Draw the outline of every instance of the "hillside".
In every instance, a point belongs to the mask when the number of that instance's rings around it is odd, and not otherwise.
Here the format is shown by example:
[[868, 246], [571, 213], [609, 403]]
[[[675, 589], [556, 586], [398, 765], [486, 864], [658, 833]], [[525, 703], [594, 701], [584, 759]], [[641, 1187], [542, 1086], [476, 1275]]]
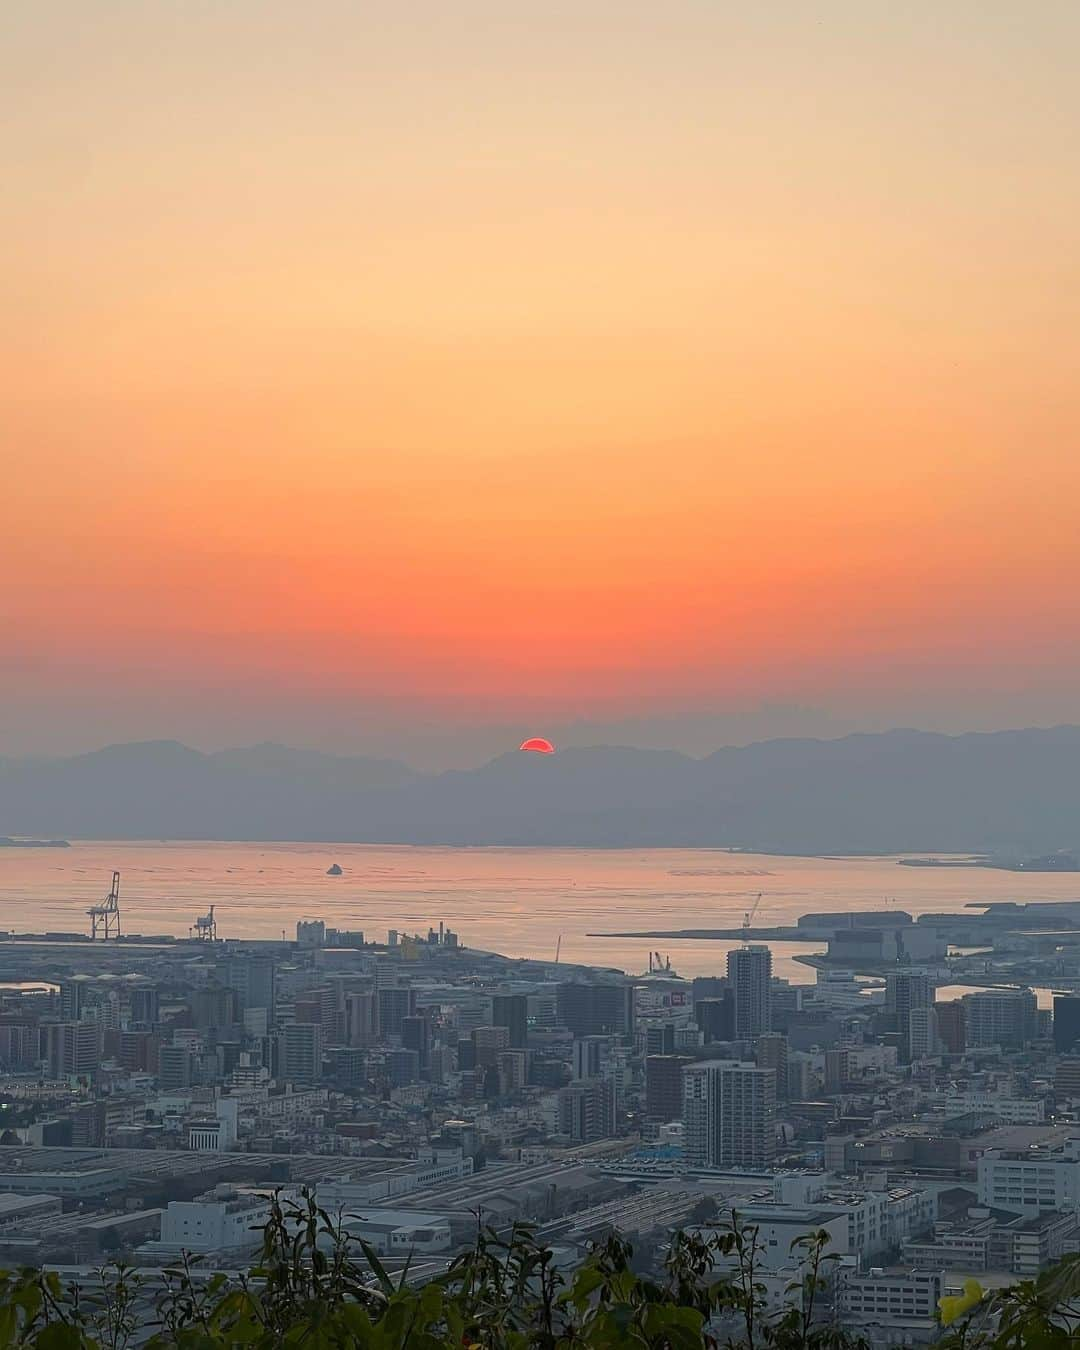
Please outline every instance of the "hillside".
[[405, 843], [618, 846], [727, 846], [792, 853], [1010, 850], [1030, 855], [1072, 846], [1080, 839], [1080, 727], [951, 736], [905, 731], [823, 740], [779, 740], [723, 749], [698, 760], [676, 752], [613, 747], [567, 749], [552, 757], [507, 753], [473, 770], [424, 775], [394, 761], [357, 756], [334, 756], [270, 745], [206, 755], [170, 741], [120, 745], [68, 759], [0, 761], [0, 835], [78, 838], [227, 838]]

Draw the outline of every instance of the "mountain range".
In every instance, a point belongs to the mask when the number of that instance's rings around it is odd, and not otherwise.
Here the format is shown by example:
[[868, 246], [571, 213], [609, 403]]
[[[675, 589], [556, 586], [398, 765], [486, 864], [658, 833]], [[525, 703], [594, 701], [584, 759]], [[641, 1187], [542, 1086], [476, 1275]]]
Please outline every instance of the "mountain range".
[[65, 759], [0, 759], [0, 834], [89, 838], [233, 839], [473, 845], [715, 846], [784, 853], [1007, 852], [1019, 856], [1071, 847], [1080, 837], [1080, 726], [951, 736], [906, 730], [825, 740], [782, 739], [723, 749], [697, 759], [678, 752], [613, 746], [567, 749], [552, 756], [508, 752], [474, 769], [425, 774], [394, 760], [327, 754], [269, 744], [204, 754], [173, 741], [121, 744]]

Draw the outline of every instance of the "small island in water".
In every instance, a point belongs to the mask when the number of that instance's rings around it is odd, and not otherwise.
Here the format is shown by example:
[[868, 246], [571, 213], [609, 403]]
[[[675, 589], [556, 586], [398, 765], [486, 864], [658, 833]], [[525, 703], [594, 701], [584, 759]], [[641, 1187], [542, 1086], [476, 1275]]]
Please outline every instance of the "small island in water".
[[339, 876], [343, 875], [343, 869], [339, 864], [334, 863], [327, 870], [326, 875], [333, 876]]

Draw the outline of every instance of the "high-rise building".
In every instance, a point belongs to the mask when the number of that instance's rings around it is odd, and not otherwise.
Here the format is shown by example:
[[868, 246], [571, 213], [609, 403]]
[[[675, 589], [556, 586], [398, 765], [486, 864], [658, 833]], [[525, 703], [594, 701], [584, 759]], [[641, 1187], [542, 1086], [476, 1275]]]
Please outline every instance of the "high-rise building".
[[888, 973], [886, 977], [886, 1010], [894, 1020], [895, 1029], [900, 1039], [900, 1055], [906, 1061], [911, 1060], [910, 1015], [913, 1009], [931, 1008], [934, 1000], [934, 981], [927, 970], [916, 968], [905, 968]]
[[1057, 995], [1053, 1001], [1053, 1035], [1055, 1051], [1059, 1054], [1072, 1053], [1080, 1040], [1080, 996], [1072, 995]]
[[670, 1022], [654, 1022], [639, 1028], [643, 1043], [642, 1049], [645, 1056], [673, 1054], [675, 1049], [675, 1025]]
[[381, 986], [377, 991], [380, 1036], [384, 1039], [391, 1037], [400, 1037], [404, 1018], [415, 1014], [416, 1006], [416, 991], [409, 986]]
[[42, 1027], [44, 1056], [47, 1060], [51, 1076], [58, 1079], [72, 1077], [90, 1078], [100, 1068], [103, 1040], [103, 1029], [99, 1024], [88, 1022], [46, 1024]]
[[189, 1047], [183, 1044], [161, 1045], [158, 1052], [158, 1086], [161, 1091], [168, 1092], [190, 1087], [193, 1080], [193, 1056]]
[[133, 1072], [140, 1071], [157, 1075], [159, 1064], [160, 1040], [153, 1032], [143, 1030], [133, 1031], [119, 1032], [118, 1060], [124, 1068]]
[[527, 1047], [528, 1035], [528, 1000], [525, 994], [513, 993], [509, 994], [497, 994], [492, 997], [491, 1021], [493, 1025], [508, 1027], [510, 1034], [510, 1047], [514, 1049], [523, 1049]]
[[997, 989], [970, 993], [961, 999], [965, 1009], [968, 1047], [984, 1047], [1021, 1048], [1035, 1037], [1037, 1025], [1037, 999], [1032, 989], [1012, 990]]
[[686, 1066], [683, 1071], [684, 1104], [683, 1109], [685, 1159], [691, 1165], [707, 1167], [760, 1166], [771, 1164], [775, 1155], [776, 1086], [774, 1071], [738, 1061], [712, 1060]]
[[388, 1051], [385, 1057], [386, 1072], [391, 1087], [404, 1087], [416, 1082], [419, 1076], [419, 1057], [416, 1051], [403, 1046]]
[[612, 1034], [624, 1036], [633, 1034], [635, 1021], [634, 1012], [634, 986], [626, 981], [606, 984], [575, 982], [568, 982], [557, 985], [557, 1013], [559, 1025], [566, 1027], [579, 1037], [583, 1036]]
[[221, 985], [210, 985], [192, 992], [189, 1000], [194, 1026], [202, 1028], [217, 1028], [233, 1025], [236, 1021], [236, 994], [231, 988]]
[[232, 989], [236, 996], [238, 1014], [242, 1015], [248, 1009], [265, 1008], [272, 1020], [276, 999], [276, 986], [275, 963], [271, 958], [258, 956], [232, 955], [218, 964], [218, 973], [221, 983]]
[[648, 1056], [645, 1060], [645, 1111], [648, 1118], [664, 1122], [681, 1119], [683, 1108], [683, 1091], [682, 1072], [684, 1067], [694, 1061], [689, 1056], [671, 1055]]
[[755, 1055], [757, 1066], [763, 1069], [770, 1069], [775, 1073], [776, 1095], [779, 1100], [787, 1097], [788, 1071], [788, 1041], [786, 1036], [775, 1033], [758, 1036], [755, 1047]]
[[598, 1036], [580, 1037], [573, 1042], [572, 1051], [572, 1073], [575, 1080], [595, 1078], [600, 1076], [603, 1064], [611, 1048], [613, 1038], [609, 1036]]
[[522, 1091], [526, 1086], [528, 1074], [528, 1053], [525, 1049], [512, 1048], [498, 1054], [497, 1067], [500, 1077], [500, 1094], [504, 1095]]
[[940, 1039], [937, 1014], [933, 1006], [911, 1008], [908, 1020], [908, 1038], [907, 1042], [910, 1058], [914, 1062], [936, 1056], [940, 1051]]
[[421, 1073], [428, 1068], [432, 1038], [431, 1024], [428, 1015], [416, 1014], [404, 1018], [402, 1024], [402, 1047], [417, 1052], [418, 1064]]
[[40, 1031], [38, 1025], [27, 1023], [0, 1023], [0, 1065], [8, 1069], [24, 1069], [33, 1067], [41, 1057], [40, 1045], [41, 1039]]
[[967, 1049], [966, 1013], [962, 1000], [934, 1003], [937, 1018], [938, 1034], [946, 1052], [955, 1055], [962, 1055]]
[[83, 978], [60, 981], [59, 989], [60, 1017], [62, 1022], [76, 1022], [81, 1020], [87, 981]]
[[346, 1035], [345, 1020], [345, 984], [340, 978], [332, 980], [326, 985], [315, 991], [320, 1001], [319, 1021], [323, 1028], [324, 1036], [324, 1044], [344, 1045]]
[[699, 1000], [694, 1005], [695, 1018], [706, 1043], [730, 1041], [735, 1039], [735, 1006], [734, 993], [730, 987], [725, 987], [717, 996]]
[[128, 996], [130, 1023], [149, 1028], [157, 1022], [159, 1017], [159, 989], [153, 985], [145, 985], [132, 988]]
[[509, 1028], [503, 1026], [483, 1026], [474, 1028], [472, 1036], [475, 1053], [475, 1068], [495, 1067], [500, 1053], [511, 1048]]
[[1080, 1098], [1080, 1055], [1062, 1056], [1056, 1065], [1054, 1083], [1055, 1091], [1062, 1096]]
[[376, 996], [373, 990], [351, 990], [345, 992], [344, 1003], [345, 1040], [348, 1045], [366, 1047], [374, 1044], [377, 1038], [377, 1009]]
[[322, 1074], [323, 1028], [317, 1023], [290, 1023], [283, 1028], [280, 1040], [280, 1076], [283, 1081], [299, 1085], [315, 1085], [320, 1081]]
[[849, 1085], [850, 1077], [850, 1052], [846, 1047], [827, 1049], [824, 1053], [824, 1087], [827, 1094], [843, 1092]]
[[750, 1039], [771, 1032], [771, 992], [772, 954], [768, 947], [761, 945], [734, 948], [727, 955], [727, 976], [734, 998], [734, 1031], [736, 1040]]
[[614, 1091], [610, 1083], [599, 1079], [589, 1079], [571, 1083], [557, 1092], [559, 1131], [576, 1143], [588, 1143], [614, 1136]]

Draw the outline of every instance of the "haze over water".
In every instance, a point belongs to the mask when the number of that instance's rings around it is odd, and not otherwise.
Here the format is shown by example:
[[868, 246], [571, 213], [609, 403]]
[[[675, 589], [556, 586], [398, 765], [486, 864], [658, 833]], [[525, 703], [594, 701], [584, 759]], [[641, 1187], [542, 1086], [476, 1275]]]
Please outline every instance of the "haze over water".
[[[1080, 890], [1079, 878], [1065, 874], [1024, 875], [981, 869], [901, 868], [893, 858], [828, 859], [675, 849], [623, 850], [384, 847], [318, 844], [93, 842], [61, 850], [0, 849], [0, 927], [14, 931], [86, 931], [85, 910], [107, 893], [113, 868], [121, 870], [121, 907], [125, 933], [185, 935], [195, 918], [215, 903], [220, 934], [227, 938], [291, 938], [299, 917], [323, 918], [331, 927], [363, 929], [369, 940], [385, 941], [387, 929], [422, 932], [444, 920], [467, 944], [512, 956], [553, 958], [560, 935], [562, 960], [643, 971], [652, 946], [669, 955], [680, 975], [722, 972], [730, 941], [588, 938], [587, 933], [614, 930], [737, 927], [759, 893], [764, 895], [755, 921], [760, 927], [792, 924], [807, 911], [893, 908], [909, 912], [960, 911], [968, 901], [1076, 899]], [[772, 943], [776, 972], [797, 982], [812, 982], [813, 971], [791, 959], [796, 953], [822, 950], [821, 944]], [[340, 878], [325, 875], [335, 861], [345, 870]]]

